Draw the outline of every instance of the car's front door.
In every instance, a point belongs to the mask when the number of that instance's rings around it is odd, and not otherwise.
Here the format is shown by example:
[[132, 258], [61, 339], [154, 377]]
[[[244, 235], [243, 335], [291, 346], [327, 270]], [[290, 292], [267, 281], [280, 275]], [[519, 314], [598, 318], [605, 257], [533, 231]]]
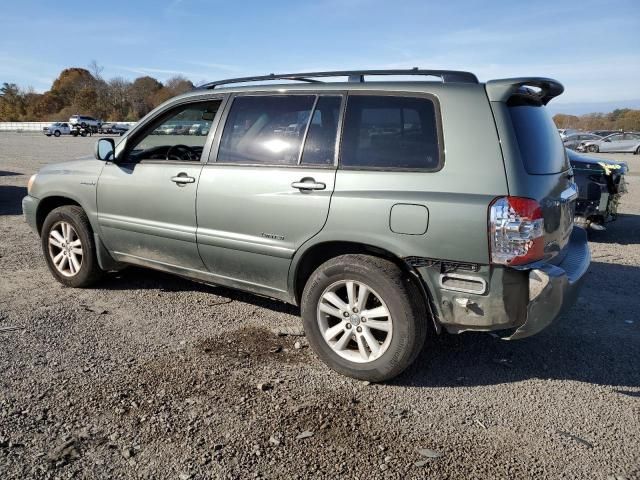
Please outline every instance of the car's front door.
[[217, 282], [278, 296], [287, 290], [287, 275], [294, 252], [304, 243], [320, 231], [326, 221], [335, 180], [337, 134], [343, 95], [317, 95], [310, 93], [291, 95], [244, 95], [235, 97], [226, 117], [224, 130], [216, 135], [215, 144], [219, 146], [203, 169], [198, 190], [197, 206], [198, 228], [197, 234], [200, 253], [209, 271], [217, 277]]
[[[105, 165], [98, 182], [97, 193], [98, 220], [102, 240], [117, 260], [173, 270], [206, 270], [199, 256], [196, 241], [196, 220], [195, 205], [198, 182], [202, 168], [202, 158], [208, 155], [207, 135], [185, 135], [179, 127], [190, 125], [196, 122], [214, 124], [221, 105], [221, 99], [209, 99], [183, 103], [163, 113], [127, 139], [126, 146], [118, 146], [116, 160]], [[158, 135], [157, 131], [164, 131], [166, 126], [175, 126], [176, 134]]]

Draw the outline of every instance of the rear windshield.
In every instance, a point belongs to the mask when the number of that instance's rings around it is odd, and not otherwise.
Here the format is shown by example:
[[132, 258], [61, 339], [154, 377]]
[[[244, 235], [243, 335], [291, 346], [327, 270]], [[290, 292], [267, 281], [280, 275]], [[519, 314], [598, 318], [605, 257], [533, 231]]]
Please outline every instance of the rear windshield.
[[565, 171], [568, 167], [564, 146], [551, 116], [543, 106], [525, 105], [509, 106], [510, 115], [517, 139], [520, 152], [527, 172], [531, 174], [552, 174]]

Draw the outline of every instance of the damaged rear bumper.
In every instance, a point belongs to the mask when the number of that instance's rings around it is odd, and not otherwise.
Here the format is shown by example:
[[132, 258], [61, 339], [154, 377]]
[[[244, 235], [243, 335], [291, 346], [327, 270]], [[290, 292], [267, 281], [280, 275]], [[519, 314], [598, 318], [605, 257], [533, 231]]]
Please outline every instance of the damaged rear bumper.
[[[460, 277], [465, 283], [442, 282], [442, 268], [436, 265], [417, 269], [433, 297], [433, 310], [439, 324], [452, 334], [467, 331], [491, 331], [508, 340], [520, 339], [536, 334], [552, 323], [562, 311], [574, 303], [590, 261], [586, 230], [574, 226], [565, 256], [560, 264], [554, 265], [547, 263], [534, 264], [522, 269], [488, 266], [480, 266], [474, 271], [447, 273], [446, 277]], [[468, 286], [473, 284], [484, 286], [475, 293]]]
[[529, 300], [527, 308], [527, 317], [525, 323], [516, 329], [515, 333], [502, 338], [509, 340], [524, 338], [536, 334], [552, 323], [563, 310], [574, 304], [586, 272], [590, 263], [590, 254], [587, 241], [587, 235], [585, 230], [581, 228], [574, 228], [570, 241], [569, 249], [566, 256], [559, 265], [544, 264], [529, 271]]

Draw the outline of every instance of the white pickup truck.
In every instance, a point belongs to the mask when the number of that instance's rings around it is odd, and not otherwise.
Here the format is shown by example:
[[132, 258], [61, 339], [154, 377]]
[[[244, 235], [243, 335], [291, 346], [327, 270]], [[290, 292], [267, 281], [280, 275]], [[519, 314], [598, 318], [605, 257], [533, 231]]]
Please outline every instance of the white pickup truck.
[[65, 122], [55, 122], [48, 126], [43, 128], [43, 133], [47, 136], [52, 136], [58, 137], [61, 135], [69, 135], [71, 132], [71, 128], [69, 124]]

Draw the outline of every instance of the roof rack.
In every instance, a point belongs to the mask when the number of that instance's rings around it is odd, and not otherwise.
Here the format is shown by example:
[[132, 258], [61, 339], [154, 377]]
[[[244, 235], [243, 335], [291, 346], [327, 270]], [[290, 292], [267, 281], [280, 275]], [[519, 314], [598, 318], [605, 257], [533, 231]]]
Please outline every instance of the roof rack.
[[206, 83], [196, 88], [199, 89], [214, 89], [223, 85], [238, 83], [244, 83], [274, 80], [286, 80], [299, 81], [311, 83], [323, 83], [315, 78], [331, 77], [347, 77], [348, 81], [360, 83], [364, 82], [364, 76], [371, 76], [408, 75], [440, 77], [443, 83], [478, 83], [477, 77], [472, 73], [463, 71], [445, 70], [427, 70], [416, 68], [410, 69], [373, 70], [333, 71], [281, 74], [276, 74], [272, 73], [268, 75], [260, 76], [234, 78]]

